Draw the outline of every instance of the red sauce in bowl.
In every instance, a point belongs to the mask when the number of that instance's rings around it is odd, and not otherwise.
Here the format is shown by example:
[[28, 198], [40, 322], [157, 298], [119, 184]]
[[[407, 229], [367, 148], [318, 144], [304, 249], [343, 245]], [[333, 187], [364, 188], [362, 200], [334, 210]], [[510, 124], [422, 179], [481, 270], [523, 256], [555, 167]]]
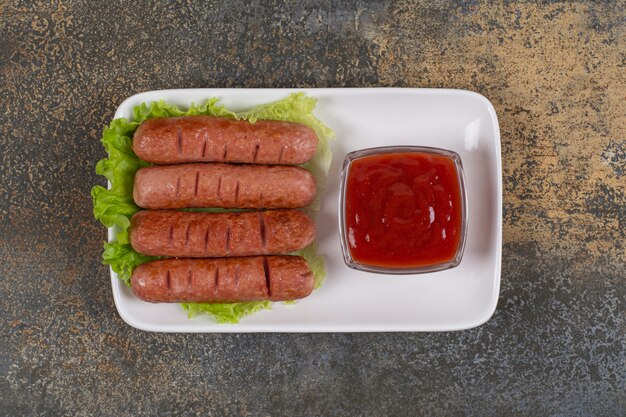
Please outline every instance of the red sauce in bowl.
[[447, 156], [425, 153], [388, 153], [359, 158], [351, 162], [346, 185], [345, 222], [348, 246], [352, 257], [357, 263], [386, 268], [407, 268], [434, 265], [450, 261], [456, 257], [462, 233], [462, 204], [459, 177], [454, 161]]

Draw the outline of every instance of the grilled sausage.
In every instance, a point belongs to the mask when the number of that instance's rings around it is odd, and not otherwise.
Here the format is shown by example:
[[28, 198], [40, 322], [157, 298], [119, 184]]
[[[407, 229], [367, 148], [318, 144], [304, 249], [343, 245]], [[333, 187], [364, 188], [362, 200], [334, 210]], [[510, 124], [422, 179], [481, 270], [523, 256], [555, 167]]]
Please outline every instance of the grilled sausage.
[[292, 300], [306, 297], [312, 292], [314, 284], [313, 275], [304, 259], [297, 256], [263, 256], [259, 257], [202, 259], [167, 259], [154, 261], [138, 266], [131, 277], [132, 290], [137, 297], [145, 301], [154, 302], [236, 302], [262, 300], [281, 301]]
[[313, 221], [303, 212], [294, 210], [230, 213], [185, 212], [164, 210], [137, 212], [131, 219], [130, 243], [137, 252], [153, 256], [190, 257], [220, 257], [262, 255], [288, 253], [304, 248], [315, 239], [315, 230]]
[[164, 209], [196, 207], [238, 208], [297, 208], [305, 206], [314, 199], [316, 191], [315, 181], [311, 173], [303, 168], [290, 166], [242, 165], [210, 163], [211, 164], [188, 164], [146, 167], [138, 170], [135, 175], [133, 195], [135, 203], [141, 207], [152, 209]]
[[258, 121], [254, 124], [241, 120], [199, 115], [193, 116], [148, 119], [139, 126], [134, 135], [133, 150], [143, 160], [158, 164], [171, 164], [185, 162], [226, 162], [272, 164], [303, 164], [315, 155], [318, 140], [314, 131], [305, 125], [280, 121]]

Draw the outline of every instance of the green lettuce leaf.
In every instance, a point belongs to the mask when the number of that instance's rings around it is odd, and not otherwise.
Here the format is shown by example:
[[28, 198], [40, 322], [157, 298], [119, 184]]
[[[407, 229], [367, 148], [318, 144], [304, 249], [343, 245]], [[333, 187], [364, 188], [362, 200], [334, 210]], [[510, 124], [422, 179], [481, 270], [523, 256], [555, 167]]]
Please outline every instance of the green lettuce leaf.
[[166, 103], [162, 100], [157, 102], [152, 102], [149, 106], [145, 103], [143, 103], [133, 109], [134, 121], [139, 125], [148, 118], [169, 117], [197, 115], [202, 115], [219, 116], [235, 118], [237, 117], [236, 113], [229, 111], [226, 107], [217, 104], [219, 98], [211, 98], [201, 105], [196, 105], [192, 103], [190, 107], [186, 110], [181, 110], [176, 106]]
[[271, 309], [271, 302], [267, 301], [251, 301], [253, 302], [229, 303], [182, 303], [181, 305], [187, 312], [189, 318], [193, 318], [199, 314], [204, 313], [212, 315], [218, 323], [229, 323], [233, 324], [238, 322], [241, 317], [251, 314], [264, 309]]
[[[257, 120], [280, 120], [305, 124], [310, 127], [317, 133], [319, 140], [317, 152], [313, 159], [303, 166], [315, 175], [318, 186], [318, 197], [307, 209], [311, 211], [319, 210], [319, 199], [325, 187], [332, 156], [330, 149], [330, 141], [334, 136], [334, 132], [312, 115], [317, 101], [301, 93], [294, 93], [282, 100], [257, 106], [248, 111], [236, 113], [219, 104], [217, 98], [212, 98], [200, 105], [192, 104], [188, 109], [184, 110], [162, 101], [140, 104], [133, 109], [133, 122], [123, 118], [114, 120], [104, 129], [101, 141], [109, 156], [96, 164], [96, 173], [107, 178], [110, 184], [109, 190], [96, 184], [91, 191], [95, 218], [115, 231], [115, 242], [104, 243], [103, 263], [109, 265], [122, 281], [130, 286], [130, 278], [135, 267], [158, 258], [143, 255], [133, 250], [129, 243], [128, 229], [132, 215], [141, 209], [133, 202], [132, 193], [135, 174], [137, 170], [150, 164], [138, 158], [132, 149], [132, 135], [138, 126], [147, 119], [158, 117], [170, 117], [188, 115], [207, 115], [228, 117], [247, 120], [254, 124]], [[212, 314], [219, 323], [235, 323], [242, 317], [260, 310], [270, 308], [271, 302], [260, 302], [230, 303], [186, 303], [182, 305], [190, 318], [202, 313]], [[313, 244], [295, 254], [304, 256], [314, 274], [316, 289], [320, 286], [326, 276], [323, 257], [317, 253], [317, 246]], [[208, 209], [188, 209], [194, 211], [231, 211], [227, 210], [206, 208]]]
[[101, 141], [109, 157], [98, 162], [96, 166], [96, 173], [105, 176], [111, 185], [110, 190], [100, 186], [93, 186], [91, 193], [94, 204], [94, 215], [96, 219], [101, 221], [106, 227], [117, 227], [122, 231], [128, 228], [130, 224], [130, 217], [140, 209], [134, 202], [132, 197], [133, 183], [135, 173], [139, 168], [150, 165], [138, 158], [132, 150], [132, 141], [130, 136], [137, 127], [137, 123], [129, 122], [123, 118], [112, 121], [110, 125], [104, 129]]
[[160, 258], [140, 254], [133, 249], [130, 244], [117, 242], [109, 243], [104, 243], [103, 262], [105, 264], [110, 265], [114, 272], [118, 273], [118, 278], [128, 285], [130, 286], [130, 278], [135, 267], [139, 265]]

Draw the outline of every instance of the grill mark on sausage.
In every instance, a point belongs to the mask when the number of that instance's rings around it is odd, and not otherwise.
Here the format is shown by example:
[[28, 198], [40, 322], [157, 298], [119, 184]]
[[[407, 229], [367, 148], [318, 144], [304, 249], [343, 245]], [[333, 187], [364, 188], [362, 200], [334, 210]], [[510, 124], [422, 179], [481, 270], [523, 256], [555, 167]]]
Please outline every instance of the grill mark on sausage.
[[177, 129], [177, 145], [178, 157], [180, 158], [182, 154], [182, 130], [180, 126]]
[[268, 297], [271, 297], [270, 278], [270, 271], [267, 259], [264, 255], [263, 260], [263, 265], [265, 277], [265, 283]]
[[228, 254], [230, 253], [230, 249], [231, 231], [231, 226], [229, 222], [226, 232], [226, 246], [225, 250], [226, 254]]
[[188, 245], [190, 237], [190, 224], [188, 223], [187, 222], [185, 234], [185, 238], [184, 247], [186, 248]]
[[175, 195], [177, 199], [179, 197], [181, 181], [180, 175], [177, 179], [177, 180]]
[[256, 163], [258, 158], [258, 154], [260, 146], [259, 140], [258, 138], [255, 146], [253, 159], [253, 163]]
[[280, 151], [278, 159], [278, 163], [280, 163], [282, 160], [284, 149], [284, 145], [282, 145]]
[[219, 274], [220, 270], [219, 266], [217, 266], [215, 271], [215, 275], [214, 282], [215, 283], [214, 290], [215, 290], [214, 293], [217, 294], [219, 285]]
[[208, 141], [208, 131], [205, 131], [202, 151], [202, 159], [205, 159], [206, 157], [206, 153]]
[[209, 242], [210, 224], [207, 224], [207, 225], [204, 238], [204, 254], [206, 255], [208, 251]]
[[266, 232], [266, 228], [265, 219], [263, 213], [259, 213], [258, 217], [259, 223], [260, 234], [262, 245], [262, 246], [266, 251], [268, 245]]
[[171, 290], [171, 273], [169, 269], [168, 269], [166, 273], [166, 288], [168, 292], [168, 294]]
[[240, 185], [240, 181], [238, 180], [237, 180], [235, 188], [235, 203], [237, 203], [239, 198]]
[[193, 196], [196, 197], [198, 196], [198, 185], [200, 182], [200, 170], [197, 170], [196, 173], [196, 179], [193, 185]]
[[175, 224], [171, 223], [169, 229], [168, 247], [171, 248], [172, 248], [173, 243], [174, 225]]
[[235, 284], [234, 284], [236, 289], [240, 288], [239, 287], [239, 279], [240, 269], [240, 265], [238, 262], [235, 267], [235, 276], [234, 278]]
[[221, 173], [218, 180], [217, 193], [218, 198], [221, 198], [221, 190], [222, 180], [222, 176]]
[[189, 267], [187, 277], [187, 288], [190, 292], [192, 289], [192, 269], [193, 268]]
[[228, 153], [228, 144], [225, 144], [224, 146], [222, 158], [223, 161], [227, 161], [226, 160]]

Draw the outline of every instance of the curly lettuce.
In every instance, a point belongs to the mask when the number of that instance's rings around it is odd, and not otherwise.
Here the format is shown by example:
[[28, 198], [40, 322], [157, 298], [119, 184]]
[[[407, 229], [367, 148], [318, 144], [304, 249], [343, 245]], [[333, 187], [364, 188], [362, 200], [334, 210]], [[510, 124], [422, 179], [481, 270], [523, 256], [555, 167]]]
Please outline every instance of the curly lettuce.
[[[115, 232], [114, 240], [104, 244], [103, 263], [110, 266], [123, 282], [130, 286], [130, 278], [135, 267], [158, 258], [144, 255], [134, 251], [129, 242], [128, 230], [131, 216], [139, 210], [132, 197], [134, 177], [137, 170], [151, 164], [140, 159], [132, 149], [132, 136], [137, 127], [148, 118], [194, 115], [205, 115], [227, 117], [245, 120], [254, 123], [258, 120], [277, 120], [294, 122], [307, 125], [315, 131], [319, 140], [317, 151], [313, 159], [303, 166], [312, 172], [318, 184], [318, 198], [308, 207], [309, 211], [319, 210], [319, 199], [325, 187], [332, 157], [330, 149], [330, 140], [334, 138], [334, 132], [315, 117], [313, 111], [316, 105], [316, 100], [301, 93], [294, 93], [282, 100], [257, 106], [247, 111], [233, 112], [218, 103], [218, 98], [212, 98], [200, 105], [192, 104], [188, 109], [184, 110], [163, 101], [141, 104], [133, 108], [133, 122], [123, 118], [113, 120], [104, 130], [101, 142], [109, 156], [96, 164], [96, 174], [106, 177], [110, 185], [108, 189], [98, 185], [94, 186], [91, 191], [95, 218]], [[218, 323], [236, 323], [244, 316], [260, 310], [270, 308], [271, 303], [267, 301], [236, 303], [187, 303], [181, 304], [191, 318], [202, 313], [211, 314]], [[326, 275], [323, 257], [317, 253], [317, 246], [313, 243], [303, 250], [293, 253], [304, 257], [313, 272], [315, 279], [315, 289], [321, 285]], [[198, 209], [200, 210], [221, 211], [218, 209]]]

